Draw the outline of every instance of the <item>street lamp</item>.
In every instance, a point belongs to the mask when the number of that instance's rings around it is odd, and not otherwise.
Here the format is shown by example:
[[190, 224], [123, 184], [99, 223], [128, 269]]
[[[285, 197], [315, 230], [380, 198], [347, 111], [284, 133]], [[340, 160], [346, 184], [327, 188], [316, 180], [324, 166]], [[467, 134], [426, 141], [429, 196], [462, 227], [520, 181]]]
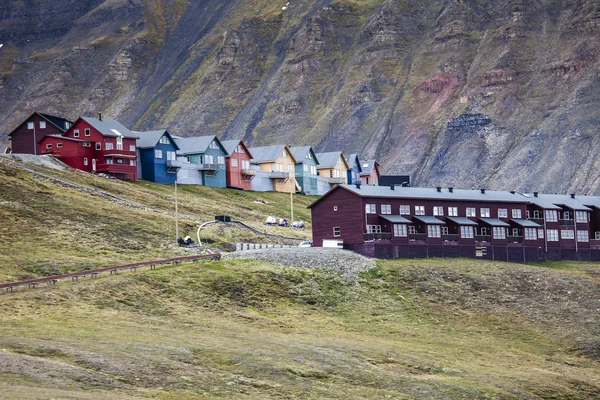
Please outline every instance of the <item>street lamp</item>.
[[175, 208], [176, 228], [176, 242], [179, 238], [179, 234], [178, 217], [178, 201], [177, 182], [180, 180], [187, 179], [187, 177], [181, 177], [177, 179], [176, 179], [174, 183], [175, 195]]
[[294, 218], [293, 201], [294, 183], [295, 177], [300, 174], [298, 173], [289, 172], [290, 180], [290, 203], [291, 215], [291, 219], [290, 223], [292, 228], [294, 228]]

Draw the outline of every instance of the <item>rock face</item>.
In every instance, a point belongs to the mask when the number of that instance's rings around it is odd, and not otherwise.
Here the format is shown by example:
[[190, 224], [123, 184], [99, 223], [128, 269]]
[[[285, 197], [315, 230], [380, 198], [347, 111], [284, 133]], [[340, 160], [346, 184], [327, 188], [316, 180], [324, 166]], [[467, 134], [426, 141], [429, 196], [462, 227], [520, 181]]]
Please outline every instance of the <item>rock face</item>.
[[33, 109], [75, 117], [80, 114], [94, 115], [99, 111], [137, 129], [169, 127], [172, 132], [184, 136], [212, 133], [228, 138], [245, 138], [252, 146], [276, 143], [315, 145], [318, 151], [340, 150], [383, 161], [385, 173], [409, 174], [420, 185], [600, 194], [599, 174], [600, 78], [600, 3], [595, 0], [511, 0], [500, 2], [477, 0], [428, 1], [412, 0], [296, 0], [285, 8], [268, 0], [110, 0], [35, 2], [31, 0], [0, 0], [0, 111], [0, 135], [7, 133]]

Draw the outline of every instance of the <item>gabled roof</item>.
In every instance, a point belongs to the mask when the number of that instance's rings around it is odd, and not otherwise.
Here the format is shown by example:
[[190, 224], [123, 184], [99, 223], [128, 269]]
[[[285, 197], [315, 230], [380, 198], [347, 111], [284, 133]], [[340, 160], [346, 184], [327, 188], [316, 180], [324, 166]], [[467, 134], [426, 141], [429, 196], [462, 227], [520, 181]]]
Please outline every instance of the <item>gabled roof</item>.
[[66, 124], [72, 125], [73, 123], [72, 121], [61, 117], [55, 116], [48, 114], [42, 113], [35, 111], [28, 117], [13, 129], [7, 136], [10, 136], [25, 123], [35, 115], [37, 115], [44, 119], [51, 124], [63, 132], [65, 132], [68, 128]]
[[350, 155], [346, 157], [346, 160], [350, 168], [350, 169], [354, 167], [355, 164], [358, 168], [358, 172], [362, 172], [362, 167], [358, 155], [354, 153], [355, 154], [350, 154]]
[[369, 160], [365, 161], [361, 161], [360, 163], [362, 170], [361, 175], [370, 175], [373, 171], [375, 169], [379, 170], [378, 169], [380, 165], [376, 160]]
[[174, 140], [166, 128], [161, 130], [149, 131], [141, 132], [135, 131], [131, 131], [138, 136], [136, 143], [137, 147], [142, 149], [153, 148], [157, 145], [159, 141], [162, 136], [167, 135], [178, 151], [179, 148]]
[[245, 144], [241, 139], [236, 139], [232, 140], [220, 141], [227, 154], [227, 156], [231, 156], [234, 152], [238, 145], [242, 145], [247, 153], [248, 153], [249, 157], [252, 158], [252, 154], [249, 150], [247, 146]]
[[574, 210], [579, 211], [590, 211], [591, 209], [585, 206], [582, 202], [578, 197], [572, 198], [568, 195], [537, 194], [538, 196], [527, 194], [524, 196], [528, 196], [531, 202], [537, 205], [542, 208], [547, 209], [559, 209], [561, 208], [556, 206], [565, 206]]
[[301, 163], [305, 159], [307, 154], [310, 153], [312, 154], [312, 157], [317, 165], [319, 164], [319, 161], [314, 151], [311, 146], [302, 146], [300, 147], [290, 147], [289, 149], [295, 159], [296, 159], [297, 163]]
[[296, 159], [290, 151], [288, 147], [284, 145], [275, 145], [273, 146], [253, 147], [249, 148], [249, 150], [253, 156], [253, 162], [256, 163], [273, 162], [282, 154], [284, 150], [287, 150], [293, 161], [296, 165]]
[[350, 168], [342, 152], [329, 152], [327, 153], [317, 153], [316, 155], [320, 162], [317, 168], [334, 168], [337, 163], [340, 158], [341, 158], [347, 169], [351, 169]]
[[183, 137], [175, 137], [174, 139], [176, 143], [180, 149], [177, 153], [182, 155], [193, 154], [201, 154], [205, 153], [209, 146], [215, 140], [224, 152], [227, 153], [222, 144], [214, 134], [209, 136], [189, 137], [181, 138]]
[[93, 127], [98, 131], [104, 136], [115, 137], [121, 136], [127, 138], [133, 138], [137, 139], [137, 136], [127, 128], [125, 127], [119, 122], [115, 120], [105, 119], [100, 119], [89, 117], [79, 117]]

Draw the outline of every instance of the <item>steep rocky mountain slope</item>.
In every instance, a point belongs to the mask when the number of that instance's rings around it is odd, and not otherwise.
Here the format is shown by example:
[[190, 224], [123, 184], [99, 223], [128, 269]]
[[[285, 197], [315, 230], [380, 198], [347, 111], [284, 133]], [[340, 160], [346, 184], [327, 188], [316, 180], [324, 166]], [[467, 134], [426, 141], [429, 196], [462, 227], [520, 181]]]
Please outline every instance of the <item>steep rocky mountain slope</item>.
[[83, 0], [78, 2], [21, 0], [0, 0], [0, 111], [0, 134], [6, 133], [34, 109], [72, 116], [102, 112], [138, 129], [168, 127], [179, 135], [216, 134], [227, 138], [242, 137], [255, 146], [276, 142], [314, 145], [321, 151], [337, 149], [380, 159], [388, 173], [412, 174], [415, 184], [557, 192], [600, 193], [597, 153], [600, 149], [598, 102], [600, 98], [599, 54], [600, 44], [600, 3], [596, 0], [502, 0], [493, 2], [477, 0], [292, 0], [286, 5], [286, 0]]

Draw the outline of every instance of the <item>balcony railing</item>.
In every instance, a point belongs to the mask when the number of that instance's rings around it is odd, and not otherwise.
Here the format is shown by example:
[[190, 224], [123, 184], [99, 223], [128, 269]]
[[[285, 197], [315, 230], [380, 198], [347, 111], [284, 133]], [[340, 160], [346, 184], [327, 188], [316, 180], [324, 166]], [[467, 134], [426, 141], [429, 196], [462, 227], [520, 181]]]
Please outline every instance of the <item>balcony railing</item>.
[[507, 236], [507, 239], [509, 243], [523, 243], [523, 237], [521, 236]]
[[255, 176], [256, 174], [256, 170], [252, 169], [242, 169], [241, 172], [242, 175], [249, 176]]
[[559, 219], [559, 225], [564, 226], [574, 226], [574, 221], [569, 219]]
[[330, 184], [343, 184], [345, 183], [345, 179], [340, 177], [325, 177], [324, 180]]
[[166, 162], [166, 166], [170, 168], [181, 168], [183, 164], [181, 161], [175, 160], [167, 160]]
[[491, 242], [492, 236], [490, 235], [475, 235], [475, 241], [478, 242]]
[[392, 234], [390, 233], [370, 233], [364, 235], [364, 241], [386, 240], [391, 240], [392, 238]]
[[269, 178], [274, 179], [286, 179], [289, 177], [289, 173], [285, 172], [269, 172], [268, 174]]
[[409, 234], [409, 240], [414, 241], [426, 241], [427, 239], [427, 237], [425, 233], [413, 233]]
[[544, 219], [542, 218], [529, 218], [527, 219], [541, 226], [545, 225], [544, 224]]
[[446, 241], [451, 241], [455, 242], [459, 241], [459, 235], [457, 234], [444, 234], [446, 235], [442, 235], [443, 240]]
[[119, 173], [131, 173], [137, 170], [137, 166], [131, 166], [127, 164], [97, 164], [95, 170], [96, 172]]
[[217, 171], [220, 169], [219, 164], [211, 164], [203, 163], [201, 164], [197, 164], [196, 167], [198, 170], [203, 171]]

